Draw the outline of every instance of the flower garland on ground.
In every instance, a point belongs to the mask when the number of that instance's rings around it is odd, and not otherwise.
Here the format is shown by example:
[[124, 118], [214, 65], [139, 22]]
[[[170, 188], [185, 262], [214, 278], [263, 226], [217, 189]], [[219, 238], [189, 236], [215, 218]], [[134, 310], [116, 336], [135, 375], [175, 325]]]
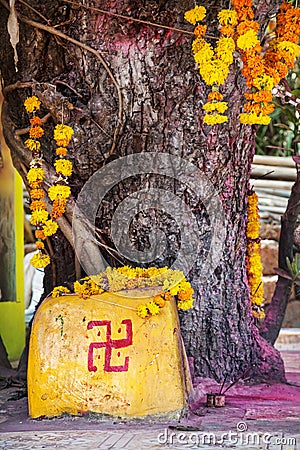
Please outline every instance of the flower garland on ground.
[[233, 53], [235, 50], [235, 43], [233, 38], [234, 32], [234, 27], [237, 22], [237, 16], [235, 11], [227, 10], [222, 10], [218, 15], [219, 24], [221, 25], [220, 31], [221, 35], [214, 49], [203, 37], [208, 27], [198, 24], [205, 18], [206, 10], [203, 6], [197, 6], [185, 13], [185, 19], [193, 25], [197, 25], [194, 30], [195, 38], [192, 45], [195, 60], [198, 65], [200, 74], [207, 85], [212, 86], [212, 91], [208, 96], [208, 102], [204, 104], [203, 108], [205, 112], [203, 120], [207, 125], [213, 125], [228, 121], [228, 117], [223, 113], [228, 109], [227, 102], [223, 102], [223, 95], [219, 92], [219, 88], [225, 81], [229, 72], [229, 67], [233, 61]]
[[33, 158], [30, 164], [30, 168], [27, 175], [28, 183], [31, 189], [29, 193], [31, 200], [30, 208], [32, 212], [30, 220], [30, 223], [36, 227], [35, 234], [36, 240], [36, 247], [38, 251], [31, 259], [31, 264], [36, 268], [45, 268], [50, 262], [50, 258], [45, 252], [45, 247], [43, 241], [48, 236], [50, 236], [56, 232], [58, 225], [49, 218], [44, 199], [44, 192], [42, 188], [42, 184], [45, 177], [45, 172], [42, 166], [43, 160], [42, 158], [41, 145], [38, 139], [42, 137], [44, 133], [41, 120], [35, 113], [40, 109], [41, 101], [35, 96], [26, 98], [24, 105], [28, 114], [32, 114], [30, 121], [29, 139], [26, 140], [24, 144], [32, 153]]
[[[99, 295], [106, 291], [112, 292], [116, 292], [129, 289], [152, 287], [161, 287], [161, 292], [153, 297], [153, 299], [137, 307], [137, 314], [143, 319], [160, 313], [160, 311], [171, 298], [175, 297], [177, 304], [177, 308], [181, 310], [187, 310], [193, 307], [193, 290], [190, 283], [186, 281], [185, 277], [181, 271], [171, 270], [166, 267], [160, 268], [151, 267], [147, 269], [145, 268], [134, 268], [127, 266], [119, 268], [113, 268], [109, 267], [103, 272], [97, 275], [86, 277], [74, 283], [74, 292], [83, 298], [87, 298], [93, 295]], [[56, 286], [52, 292], [52, 296], [56, 297], [70, 293], [72, 292], [64, 286]]]
[[50, 262], [50, 258], [45, 252], [45, 246], [43, 242], [46, 238], [53, 235], [57, 232], [58, 226], [55, 220], [62, 216], [65, 211], [65, 205], [71, 193], [70, 187], [67, 184], [67, 180], [72, 172], [72, 163], [64, 158], [67, 152], [67, 147], [73, 134], [73, 130], [71, 127], [61, 124], [56, 125], [54, 132], [54, 139], [58, 147], [56, 150], [57, 159], [54, 164], [57, 175], [57, 180], [55, 184], [49, 188], [48, 193], [49, 198], [53, 201], [53, 207], [50, 219], [44, 200], [44, 193], [42, 186], [45, 176], [45, 170], [42, 168], [43, 158], [41, 150], [41, 145], [38, 139], [42, 137], [44, 133], [42, 126], [42, 120], [35, 114], [40, 108], [41, 102], [36, 96], [32, 96], [25, 99], [24, 105], [27, 112], [33, 116], [30, 119], [30, 126], [29, 137], [24, 144], [32, 153], [33, 158], [27, 176], [28, 183], [31, 189], [29, 194], [31, 199], [30, 208], [32, 212], [30, 220], [30, 223], [36, 227], [35, 234], [36, 240], [36, 246], [39, 251], [31, 259], [31, 265], [37, 268], [45, 268]]
[[[254, 20], [254, 14], [252, 6], [252, 0], [231, 0], [234, 10], [221, 10], [218, 15], [219, 22], [222, 26], [220, 30], [222, 35], [219, 40], [215, 49], [203, 39], [207, 29], [206, 25], [197, 25], [194, 31], [196, 37], [193, 43], [194, 58], [198, 65], [200, 73], [206, 84], [212, 86], [212, 91], [208, 97], [209, 101], [203, 107], [206, 112], [203, 121], [210, 126], [229, 120], [223, 114], [227, 109], [227, 103], [221, 101], [223, 97], [219, 90], [219, 86], [224, 83], [228, 75], [229, 67], [233, 60], [233, 53], [236, 47], [241, 53], [243, 65], [242, 73], [245, 77], [247, 86], [249, 90], [245, 95], [247, 102], [244, 106], [244, 112], [240, 114], [240, 122], [244, 124], [260, 124], [267, 125], [270, 121], [269, 115], [275, 110], [272, 101], [272, 90], [287, 74], [289, 69], [294, 66], [295, 59], [299, 54], [298, 40], [300, 27], [300, 8], [294, 8], [290, 3], [285, 1], [281, 6], [276, 18], [275, 38], [270, 41], [268, 50], [263, 56], [258, 33], [260, 26], [258, 22]], [[185, 13], [185, 19], [194, 25], [203, 20], [206, 14], [206, 9], [202, 6], [198, 6]]]
[[248, 195], [248, 220], [246, 229], [247, 243], [247, 252], [246, 261], [247, 273], [250, 290], [250, 299], [254, 318], [262, 319], [265, 315], [263, 308], [264, 294], [262, 279], [262, 265], [260, 255], [260, 238], [259, 234], [260, 230], [260, 226], [258, 208], [258, 197], [256, 193], [251, 190]]

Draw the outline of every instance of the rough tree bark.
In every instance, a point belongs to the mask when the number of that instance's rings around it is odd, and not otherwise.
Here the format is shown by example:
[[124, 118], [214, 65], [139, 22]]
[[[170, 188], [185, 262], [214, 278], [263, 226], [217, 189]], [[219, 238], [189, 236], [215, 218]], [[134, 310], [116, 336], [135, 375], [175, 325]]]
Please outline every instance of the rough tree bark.
[[[48, 183], [53, 180], [53, 126], [64, 114], [64, 121], [74, 128], [76, 134], [69, 152], [75, 170], [70, 180], [74, 200], [86, 181], [100, 168], [111, 161], [125, 155], [143, 152], [168, 153], [179, 156], [196, 165], [213, 185], [222, 202], [225, 216], [225, 245], [218, 265], [205, 283], [195, 284], [196, 300], [194, 309], [181, 314], [182, 331], [188, 355], [194, 358], [196, 374], [222, 380], [226, 376], [230, 380], [252, 366], [252, 378], [284, 380], [284, 368], [279, 353], [259, 336], [259, 331], [251, 315], [245, 263], [246, 241], [245, 235], [246, 205], [250, 169], [255, 147], [255, 127], [243, 126], [238, 122], [245, 86], [238, 62], [232, 65], [230, 75], [222, 91], [229, 104], [229, 124], [211, 128], [203, 124], [201, 108], [209, 91], [197, 72], [191, 52], [192, 28], [183, 18], [184, 12], [195, 5], [191, 0], [141, 1], [134, 0], [86, 2], [84, 7], [68, 1], [52, 0], [42, 2], [32, 0], [30, 9], [21, 1], [17, 2], [20, 22], [20, 42], [17, 48], [19, 57], [18, 72], [15, 71], [13, 54], [6, 28], [8, 14], [6, 0], [0, 0], [1, 46], [0, 54], [5, 98], [3, 121], [5, 135], [12, 152], [14, 163], [24, 179], [29, 166], [30, 156], [22, 144], [26, 135], [15, 132], [28, 126], [28, 120], [22, 105], [25, 98], [32, 93], [38, 96], [44, 104], [43, 114], [52, 114], [44, 125], [43, 149]], [[178, 182], [145, 175], [128, 179], [117, 185], [107, 197], [99, 209], [97, 224], [103, 244], [113, 247], [109, 226], [116, 207], [128, 194], [146, 187], [161, 186], [180, 195], [194, 211], [203, 234], [203, 251], [210, 241], [209, 219], [201, 202], [196, 204], [187, 188]], [[52, 249], [54, 265], [46, 272], [46, 290], [50, 291], [52, 285], [75, 280], [75, 261], [70, 234], [72, 202], [61, 224], [62, 232], [49, 241]], [[149, 247], [148, 232], [155, 225], [168, 235], [168, 245], [163, 257], [156, 261], [159, 265], [170, 264], [180, 246], [180, 233], [170, 215], [155, 211], [139, 215], [134, 222], [133, 240], [137, 249], [143, 250]], [[276, 12], [279, 1], [259, 0], [256, 4], [256, 17], [264, 29], [270, 14]], [[230, 2], [205, 1], [210, 35], [216, 34], [216, 12], [223, 7], [228, 7]], [[136, 18], [145, 22], [133, 21], [97, 11], [96, 7], [113, 13]], [[200, 265], [196, 262], [189, 275], [192, 282], [198, 278]], [[145, 21], [180, 29], [179, 31], [153, 26]]]

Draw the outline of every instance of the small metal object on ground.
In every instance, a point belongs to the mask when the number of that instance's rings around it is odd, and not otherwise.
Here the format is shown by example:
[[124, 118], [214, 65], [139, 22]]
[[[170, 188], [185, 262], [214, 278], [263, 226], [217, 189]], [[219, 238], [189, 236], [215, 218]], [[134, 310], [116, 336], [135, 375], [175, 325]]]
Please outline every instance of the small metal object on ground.
[[207, 399], [206, 406], [209, 407], [221, 407], [225, 406], [225, 395], [216, 393], [209, 393], [211, 394], [207, 394]]

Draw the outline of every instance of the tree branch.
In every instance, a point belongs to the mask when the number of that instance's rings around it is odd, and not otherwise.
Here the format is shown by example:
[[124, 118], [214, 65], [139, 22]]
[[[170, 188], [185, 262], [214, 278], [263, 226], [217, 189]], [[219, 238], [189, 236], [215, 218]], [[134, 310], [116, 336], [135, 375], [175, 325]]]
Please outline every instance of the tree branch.
[[[286, 257], [292, 262], [293, 256], [294, 232], [298, 216], [300, 213], [300, 171], [297, 169], [297, 179], [293, 186], [286, 210], [281, 220], [281, 230], [279, 244], [279, 251], [278, 264], [281, 269], [288, 271], [286, 263]], [[292, 286], [292, 281], [279, 276], [271, 303], [265, 319], [261, 327], [260, 334], [269, 342], [274, 344], [279, 334], [283, 321]]]

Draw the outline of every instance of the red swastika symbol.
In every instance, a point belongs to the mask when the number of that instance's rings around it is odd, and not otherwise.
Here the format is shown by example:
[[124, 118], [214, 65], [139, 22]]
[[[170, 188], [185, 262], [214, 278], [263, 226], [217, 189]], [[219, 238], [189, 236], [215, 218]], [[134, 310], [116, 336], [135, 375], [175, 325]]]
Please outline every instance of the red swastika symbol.
[[[106, 341], [100, 342], [94, 342], [90, 344], [88, 354], [88, 370], [93, 372], [97, 371], [97, 367], [93, 364], [94, 356], [94, 349], [101, 348], [105, 348], [105, 356], [104, 371], [109, 372], [119, 372], [128, 371], [129, 357], [127, 356], [125, 357], [125, 361], [123, 365], [116, 366], [112, 366], [111, 364], [112, 349], [117, 349], [126, 347], [132, 345], [132, 321], [129, 319], [125, 319], [120, 323], [126, 325], [126, 338], [122, 339], [111, 339], [111, 321], [106, 320], [100, 321], [90, 321], [87, 326], [88, 331], [89, 330], [97, 326], [106, 326]], [[121, 332], [121, 328], [117, 331]], [[118, 354], [119, 357], [119, 351]]]

